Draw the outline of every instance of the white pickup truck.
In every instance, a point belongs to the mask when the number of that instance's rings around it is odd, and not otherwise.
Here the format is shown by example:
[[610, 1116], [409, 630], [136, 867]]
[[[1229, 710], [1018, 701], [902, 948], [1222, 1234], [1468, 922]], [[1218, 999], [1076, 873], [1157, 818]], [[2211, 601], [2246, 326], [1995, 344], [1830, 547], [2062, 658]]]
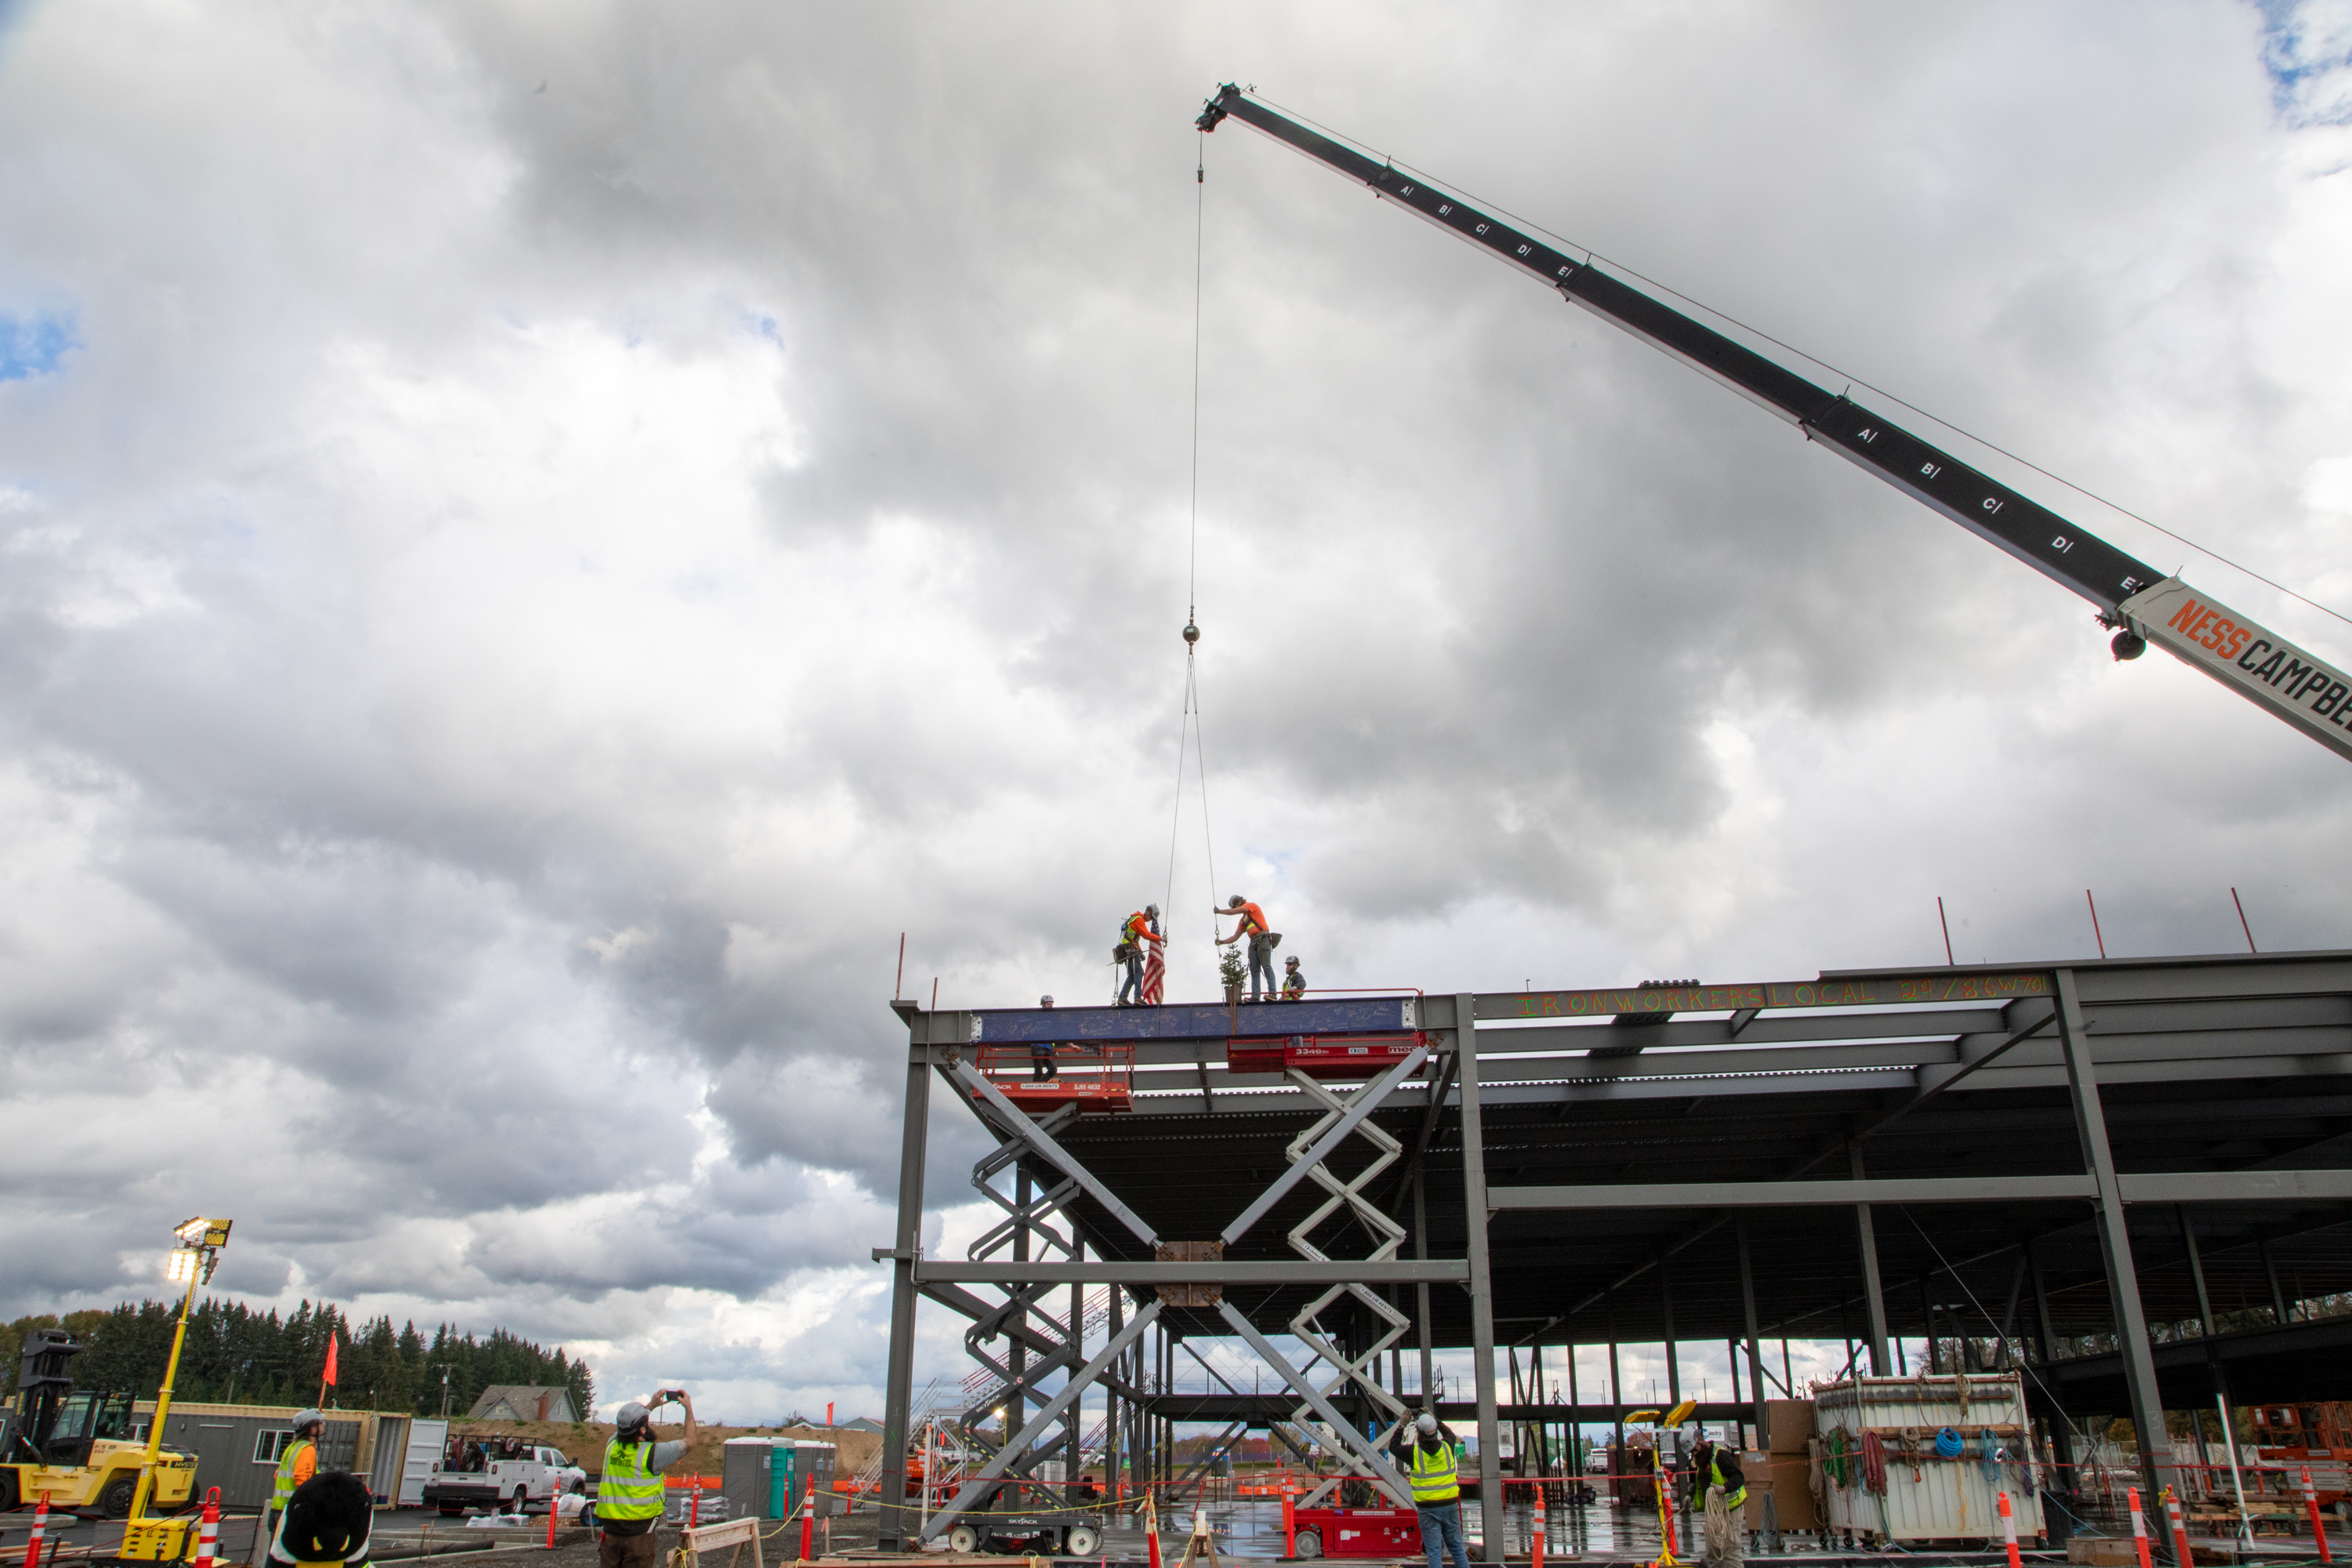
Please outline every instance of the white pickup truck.
[[585, 1472], [554, 1447], [530, 1445], [488, 1446], [473, 1442], [460, 1454], [435, 1467], [422, 1489], [421, 1505], [451, 1518], [470, 1509], [522, 1513], [534, 1505], [548, 1505], [558, 1494], [585, 1492]]

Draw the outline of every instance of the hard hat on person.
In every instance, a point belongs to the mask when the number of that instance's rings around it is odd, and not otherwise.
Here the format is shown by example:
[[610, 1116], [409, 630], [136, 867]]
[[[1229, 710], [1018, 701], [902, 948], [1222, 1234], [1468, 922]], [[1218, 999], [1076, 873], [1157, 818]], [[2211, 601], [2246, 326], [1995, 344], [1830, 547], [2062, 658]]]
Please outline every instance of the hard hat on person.
[[323, 1415], [316, 1408], [307, 1408], [297, 1412], [291, 1422], [292, 1430], [298, 1435], [311, 1426], [323, 1426]]
[[1423, 1413], [1418, 1416], [1415, 1425], [1416, 1430], [1424, 1436], [1433, 1435], [1436, 1432], [1438, 1424], [1433, 1415], [1427, 1413]]
[[1051, 1008], [1055, 1006], [1054, 997], [1050, 994], [1041, 995], [1039, 1005], [1044, 1008]]
[[621, 1406], [615, 1416], [616, 1436], [624, 1435], [646, 1426], [649, 1420], [649, 1412], [646, 1405], [631, 1400]]
[[1246, 900], [1243, 895], [1235, 894], [1229, 897], [1228, 909], [1240, 909], [1245, 904]]
[[1160, 914], [1159, 906], [1155, 903], [1148, 903], [1145, 907], [1145, 912], [1148, 916], [1156, 917]]
[[1299, 957], [1296, 954], [1288, 956], [1286, 960], [1286, 967], [1296, 968], [1299, 966], [1300, 961]]

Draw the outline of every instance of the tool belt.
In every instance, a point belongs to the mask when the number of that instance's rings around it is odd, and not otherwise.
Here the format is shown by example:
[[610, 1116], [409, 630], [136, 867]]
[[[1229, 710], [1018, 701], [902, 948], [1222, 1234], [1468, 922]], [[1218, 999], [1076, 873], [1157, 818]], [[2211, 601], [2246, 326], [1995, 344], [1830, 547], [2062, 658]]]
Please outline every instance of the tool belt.
[[1136, 943], [1123, 942], [1113, 947], [1112, 961], [1116, 963], [1124, 963], [1140, 956], [1140, 950]]

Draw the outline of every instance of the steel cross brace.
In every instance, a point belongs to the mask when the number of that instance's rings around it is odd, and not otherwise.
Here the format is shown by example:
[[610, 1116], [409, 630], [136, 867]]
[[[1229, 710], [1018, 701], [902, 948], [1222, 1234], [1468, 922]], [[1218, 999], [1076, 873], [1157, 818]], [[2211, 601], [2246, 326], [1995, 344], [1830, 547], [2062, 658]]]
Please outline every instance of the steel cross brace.
[[1331, 1430], [1331, 1437], [1366, 1468], [1364, 1472], [1402, 1507], [1413, 1507], [1409, 1486], [1378, 1449], [1370, 1447], [1349, 1421], [1339, 1412], [1315, 1385], [1296, 1370], [1235, 1306], [1229, 1301], [1219, 1304], [1220, 1312], [1258, 1355], [1304, 1397]]
[[[1240, 1389], [1223, 1373], [1201, 1355], [1190, 1341], [1181, 1341], [1180, 1345], [1207, 1373], [1236, 1397], [1244, 1397]], [[1279, 1437], [1304, 1459], [1308, 1455], [1308, 1445], [1302, 1436], [1286, 1430], [1285, 1422], [1274, 1420], [1268, 1423], [1269, 1433]]]
[[971, 1063], [959, 1056], [945, 1065], [944, 1070], [972, 1093], [977, 1102], [992, 1108], [1000, 1134], [1021, 1139], [1039, 1156], [1078, 1184], [1148, 1247], [1158, 1247], [1159, 1236], [1061, 1146], [1034, 1121], [1013, 1104]]
[[1029, 1453], [1048, 1429], [1060, 1422], [1082, 1394], [1160, 1314], [1163, 1303], [1156, 1300], [1147, 1303], [1087, 1363], [1072, 1374], [1065, 1385], [978, 1473], [969, 1477], [956, 1496], [922, 1527], [919, 1539], [929, 1540], [949, 1528], [956, 1518], [995, 1489], [988, 1484], [1000, 1479], [1020, 1456]]

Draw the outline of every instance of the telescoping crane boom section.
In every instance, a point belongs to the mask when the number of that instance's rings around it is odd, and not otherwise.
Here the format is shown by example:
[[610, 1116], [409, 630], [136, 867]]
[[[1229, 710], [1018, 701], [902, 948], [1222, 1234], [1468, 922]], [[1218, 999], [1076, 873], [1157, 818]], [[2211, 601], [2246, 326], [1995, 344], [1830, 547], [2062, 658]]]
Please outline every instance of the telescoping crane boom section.
[[2189, 585], [2138, 561], [1843, 395], [1835, 395], [1614, 278], [1430, 185], [1297, 122], [1227, 84], [1211, 100], [1196, 123], [1205, 132], [1230, 118], [1308, 156], [1557, 289], [1565, 298], [1738, 392], [1824, 446], [1905, 491], [2092, 602], [2102, 623], [2116, 629], [2116, 656], [2133, 658], [2151, 640], [2352, 760], [2352, 677]]

